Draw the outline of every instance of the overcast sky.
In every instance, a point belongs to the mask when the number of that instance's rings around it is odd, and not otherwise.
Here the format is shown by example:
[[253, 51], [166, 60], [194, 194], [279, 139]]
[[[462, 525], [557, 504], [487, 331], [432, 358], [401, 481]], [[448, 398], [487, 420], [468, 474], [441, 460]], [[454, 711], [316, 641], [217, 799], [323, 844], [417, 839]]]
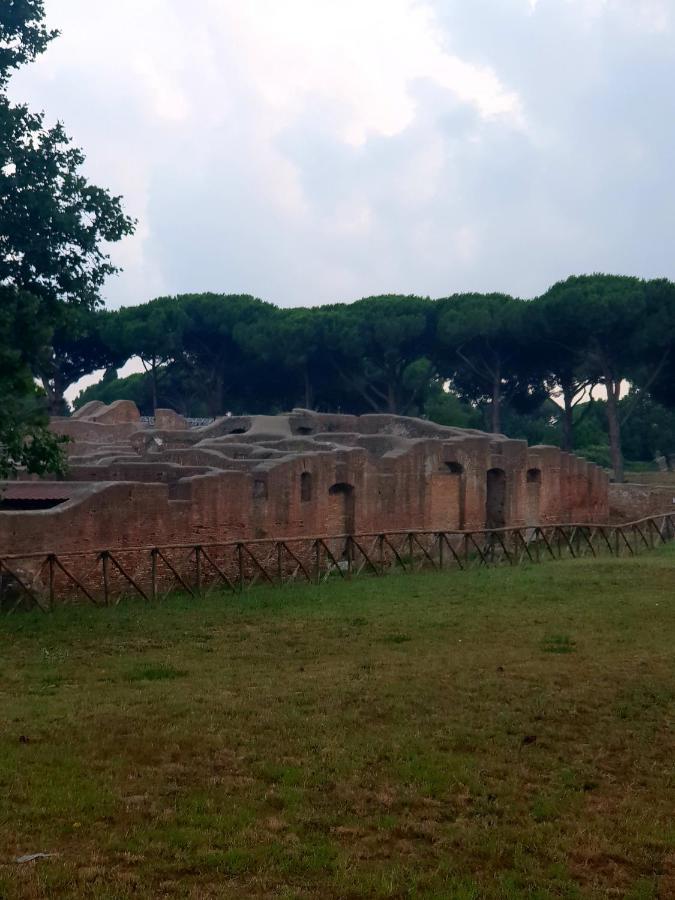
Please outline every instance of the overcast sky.
[[139, 220], [137, 235], [114, 248], [112, 257], [125, 271], [106, 285], [109, 306], [141, 302], [158, 295], [203, 290], [254, 294], [285, 306], [340, 301], [388, 291], [438, 296], [465, 290], [501, 290], [529, 298], [566, 274], [600, 271], [675, 277], [675, 0], [190, 0], [45, 0], [49, 22], [63, 32], [40, 61], [14, 76], [11, 95], [61, 120], [87, 155], [87, 175], [125, 198], [127, 211]]

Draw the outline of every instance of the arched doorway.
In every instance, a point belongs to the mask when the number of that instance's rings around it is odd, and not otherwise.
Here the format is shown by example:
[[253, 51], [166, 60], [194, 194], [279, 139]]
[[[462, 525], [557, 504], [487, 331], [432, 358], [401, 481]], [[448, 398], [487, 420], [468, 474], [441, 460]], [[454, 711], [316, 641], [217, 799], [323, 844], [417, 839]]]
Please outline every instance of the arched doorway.
[[486, 528], [491, 529], [503, 528], [506, 524], [506, 511], [507, 489], [506, 474], [504, 470], [497, 468], [493, 468], [487, 471], [486, 494]]
[[527, 525], [534, 526], [539, 524], [540, 513], [541, 478], [542, 474], [539, 468], [529, 468], [526, 474], [526, 505]]
[[310, 502], [312, 499], [312, 475], [308, 472], [301, 472], [300, 486], [301, 502]]
[[453, 488], [450, 500], [451, 505], [449, 521], [454, 522], [459, 530], [463, 530], [465, 526], [465, 507], [466, 503], [465, 496], [465, 487], [464, 468], [458, 461], [444, 462], [444, 470], [446, 474], [451, 476]]
[[353, 534], [355, 529], [355, 493], [353, 485], [341, 482], [333, 485], [329, 488], [329, 498], [327, 522], [327, 531], [328, 535], [345, 534]]

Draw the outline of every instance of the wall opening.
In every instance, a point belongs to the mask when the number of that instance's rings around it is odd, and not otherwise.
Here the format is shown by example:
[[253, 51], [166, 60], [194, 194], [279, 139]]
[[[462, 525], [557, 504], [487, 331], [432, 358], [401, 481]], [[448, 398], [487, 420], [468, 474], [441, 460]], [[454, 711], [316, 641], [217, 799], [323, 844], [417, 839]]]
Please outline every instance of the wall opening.
[[536, 468], [529, 468], [526, 474], [526, 506], [527, 524], [531, 526], [538, 525], [540, 518], [540, 506], [541, 484], [542, 474], [540, 469]]
[[445, 461], [441, 467], [441, 472], [452, 477], [455, 481], [456, 485], [451, 502], [452, 509], [448, 510], [449, 514], [448, 521], [452, 523], [452, 527], [455, 527], [462, 531], [465, 528], [466, 484], [464, 476], [464, 468], [458, 461]]
[[266, 481], [258, 479], [253, 481], [253, 499], [267, 499], [268, 494]]
[[329, 488], [329, 501], [328, 524], [330, 529], [327, 534], [352, 534], [355, 529], [355, 493], [353, 485], [341, 482], [333, 485]]
[[506, 523], [506, 502], [507, 498], [506, 493], [507, 484], [506, 479], [506, 472], [502, 469], [494, 468], [487, 471], [486, 496], [486, 528], [493, 529], [505, 527]]
[[312, 498], [312, 475], [308, 472], [304, 472], [301, 474], [300, 485], [301, 502], [309, 502]]
[[13, 499], [0, 499], [0, 511], [29, 511], [48, 510], [56, 507], [68, 501], [69, 498], [60, 498], [42, 499], [36, 498], [32, 499], [26, 498], [15, 498]]

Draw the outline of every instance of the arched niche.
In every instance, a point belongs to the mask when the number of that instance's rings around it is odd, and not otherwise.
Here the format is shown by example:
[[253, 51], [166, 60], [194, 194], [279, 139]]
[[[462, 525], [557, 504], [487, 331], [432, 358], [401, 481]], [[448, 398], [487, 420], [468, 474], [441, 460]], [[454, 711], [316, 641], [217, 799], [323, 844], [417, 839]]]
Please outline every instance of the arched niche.
[[327, 534], [353, 534], [355, 527], [355, 493], [354, 486], [345, 482], [339, 482], [332, 485], [329, 489], [329, 496], [327, 524], [329, 529]]
[[451, 523], [460, 530], [464, 530], [466, 515], [466, 485], [463, 465], [456, 460], [446, 461], [441, 462], [440, 475], [452, 477], [454, 485], [451, 496], [446, 498], [448, 505], [446, 518], [444, 512], [444, 520]]
[[528, 525], [532, 526], [540, 524], [541, 487], [542, 477], [542, 471], [538, 468], [529, 468], [526, 473], [526, 520]]
[[311, 473], [307, 472], [302, 472], [300, 479], [300, 496], [301, 502], [310, 502], [312, 499], [313, 484], [312, 483], [313, 479]]
[[506, 523], [507, 479], [505, 471], [500, 468], [493, 468], [487, 471], [486, 480], [486, 528], [493, 529], [505, 527]]

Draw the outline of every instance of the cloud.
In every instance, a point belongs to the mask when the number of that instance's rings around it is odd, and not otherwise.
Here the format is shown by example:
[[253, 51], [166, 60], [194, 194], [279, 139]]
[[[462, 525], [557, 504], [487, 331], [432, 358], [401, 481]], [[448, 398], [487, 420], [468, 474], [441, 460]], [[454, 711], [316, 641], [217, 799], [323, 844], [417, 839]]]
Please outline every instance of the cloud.
[[48, 17], [63, 33], [39, 62], [23, 70], [13, 81], [13, 94], [63, 121], [86, 151], [89, 176], [125, 197], [128, 211], [139, 219], [138, 234], [111, 251], [125, 272], [105, 286], [109, 304], [135, 303], [163, 293], [205, 290], [254, 293], [285, 305], [347, 300], [384, 290], [441, 295], [457, 290], [501, 290], [531, 296], [570, 272], [604, 269], [675, 277], [672, 249], [675, 201], [671, 174], [675, 129], [667, 113], [675, 98], [675, 49], [671, 0], [357, 0], [194, 0], [119, 0], [110, 4], [83, 0], [46, 0]]

